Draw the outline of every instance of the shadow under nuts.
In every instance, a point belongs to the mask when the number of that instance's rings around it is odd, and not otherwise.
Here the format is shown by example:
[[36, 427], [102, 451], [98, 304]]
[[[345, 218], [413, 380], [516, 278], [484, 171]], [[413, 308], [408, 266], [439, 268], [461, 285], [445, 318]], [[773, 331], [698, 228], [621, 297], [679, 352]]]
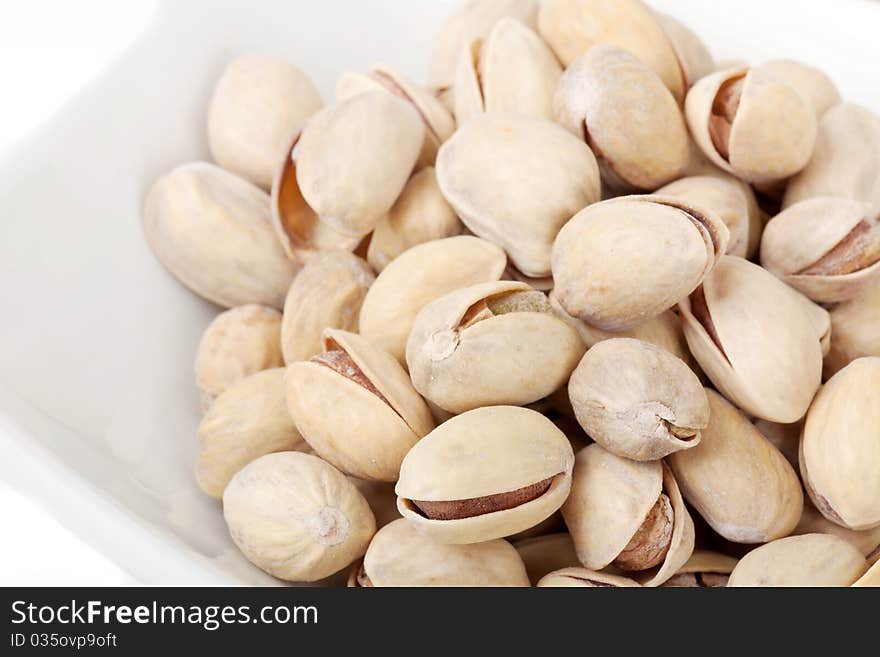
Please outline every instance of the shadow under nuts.
[[604, 572], [599, 572], [577, 567], [568, 567], [548, 573], [537, 582], [536, 587], [586, 587], [605, 588], [628, 587], [641, 587], [639, 583], [629, 578]]
[[731, 573], [737, 564], [736, 559], [718, 553], [699, 550], [695, 550], [688, 560], [675, 575], [662, 584], [662, 587], [673, 588], [713, 588], [726, 587]]

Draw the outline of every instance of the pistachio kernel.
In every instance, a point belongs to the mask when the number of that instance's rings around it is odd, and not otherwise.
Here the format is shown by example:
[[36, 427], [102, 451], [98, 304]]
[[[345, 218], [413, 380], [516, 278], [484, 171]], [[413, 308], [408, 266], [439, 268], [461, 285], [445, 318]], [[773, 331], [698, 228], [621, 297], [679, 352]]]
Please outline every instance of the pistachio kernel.
[[496, 295], [479, 301], [467, 310], [460, 323], [460, 328], [464, 329], [486, 319], [500, 315], [521, 312], [535, 312], [553, 314], [549, 301], [544, 293], [536, 290], [525, 290]]
[[625, 570], [632, 571], [645, 570], [658, 565], [663, 562], [671, 544], [673, 529], [673, 512], [671, 502], [667, 495], [661, 494], [657, 502], [648, 514], [646, 518], [627, 545], [614, 561], [615, 565]]
[[880, 213], [876, 217], [864, 219], [860, 222], [836, 245], [814, 264], [798, 272], [798, 274], [826, 276], [845, 275], [860, 271], [880, 262]]
[[446, 501], [429, 501], [411, 500], [424, 517], [435, 520], [455, 520], [484, 515], [517, 507], [525, 504], [542, 496], [550, 487], [555, 477], [551, 477], [512, 491], [469, 499]]
[[730, 133], [739, 107], [745, 82], [745, 75], [738, 77], [732, 78], [724, 83], [720, 88], [715, 98], [709, 120], [709, 131], [713, 144], [719, 153], [725, 160], [729, 160], [730, 155], [729, 148]]
[[323, 353], [313, 356], [309, 361], [327, 367], [364, 388], [378, 397], [385, 403], [391, 406], [388, 401], [364, 373], [347, 352], [334, 343], [328, 345], [328, 350]]

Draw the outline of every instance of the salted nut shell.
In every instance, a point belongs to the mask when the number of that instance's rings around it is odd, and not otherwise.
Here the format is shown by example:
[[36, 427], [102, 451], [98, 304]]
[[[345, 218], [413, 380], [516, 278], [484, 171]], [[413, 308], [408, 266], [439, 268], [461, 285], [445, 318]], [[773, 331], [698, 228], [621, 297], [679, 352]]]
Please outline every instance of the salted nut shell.
[[851, 586], [867, 569], [867, 562], [861, 553], [845, 541], [835, 536], [823, 534], [808, 534], [782, 538], [754, 549], [743, 557], [732, 572], [728, 583], [729, 587], [834, 587]]
[[280, 309], [286, 292], [297, 269], [284, 253], [272, 230], [268, 195], [253, 184], [210, 163], [195, 162], [179, 166], [160, 178], [147, 192], [143, 215], [143, 225], [146, 239], [159, 261], [187, 287], [200, 296], [222, 307], [258, 304]]
[[460, 124], [484, 112], [509, 112], [553, 120], [552, 98], [562, 69], [551, 50], [533, 30], [514, 19], [505, 17], [499, 20], [485, 41], [478, 39], [466, 44], [461, 53], [456, 72], [454, 91], [455, 120]]
[[761, 265], [779, 278], [816, 302], [831, 303], [849, 300], [880, 279], [880, 207], [873, 207], [867, 203], [839, 198], [821, 197], [800, 202], [791, 206], [772, 219], [766, 226], [761, 243]]
[[695, 550], [688, 560], [675, 575], [664, 583], [662, 587], [693, 588], [711, 588], [726, 587], [730, 575], [738, 561], [731, 557], [714, 552]]
[[281, 452], [260, 457], [238, 472], [223, 493], [223, 511], [232, 539], [248, 560], [271, 575], [287, 581], [310, 582], [319, 580], [341, 570], [363, 555], [375, 531], [375, 519], [366, 501], [351, 482], [335, 468], [319, 458], [299, 452]]
[[474, 544], [458, 545], [438, 543], [427, 537], [407, 520], [399, 519], [377, 532], [370, 544], [365, 556], [359, 585], [378, 587], [455, 587], [459, 586], [480, 587], [528, 587], [530, 583], [522, 560], [514, 547], [505, 540], [498, 539]]
[[369, 290], [361, 308], [359, 324], [361, 335], [397, 358], [401, 363], [405, 362], [406, 343], [417, 314], [428, 303], [452, 291], [480, 283], [498, 280], [504, 272], [506, 265], [506, 256], [500, 248], [491, 243], [472, 236], [463, 235], [424, 243], [404, 252], [383, 269]]
[[516, 268], [531, 278], [549, 276], [552, 244], [561, 227], [582, 208], [600, 199], [600, 183], [597, 163], [588, 146], [551, 121], [518, 115], [495, 113], [479, 115], [463, 125], [441, 149], [437, 162], [437, 174], [440, 188], [463, 222], [473, 233], [503, 247]]
[[536, 586], [541, 587], [590, 587], [605, 588], [628, 587], [641, 587], [639, 583], [631, 579], [621, 576], [603, 572], [594, 571], [579, 567], [567, 567], [548, 573], [537, 582]]
[[407, 183], [402, 193], [388, 213], [379, 220], [372, 234], [367, 251], [367, 261], [376, 272], [380, 272], [393, 260], [407, 249], [423, 243], [455, 236], [463, 232], [464, 228], [451, 206], [444, 198], [437, 182], [436, 171], [433, 167], [426, 167], [414, 174]]
[[571, 63], [561, 78], [554, 97], [555, 119], [575, 135], [586, 141], [599, 161], [603, 179], [610, 187], [627, 190], [654, 190], [682, 175], [688, 159], [688, 135], [683, 116], [675, 99], [657, 75], [630, 52], [613, 46], [599, 44]]
[[697, 82], [688, 94], [685, 107], [686, 117], [692, 135], [704, 153], [716, 166], [750, 183], [767, 183], [788, 178], [804, 168], [810, 160], [816, 139], [817, 121], [813, 107], [793, 88], [758, 70], [741, 67], [711, 74]]
[[375, 279], [373, 272], [362, 259], [347, 251], [336, 250], [323, 252], [310, 259], [294, 280], [285, 300], [280, 342], [286, 364], [306, 360], [322, 351], [322, 332], [329, 327], [357, 333], [359, 311], [368, 290]]
[[788, 84], [802, 95], [814, 109], [817, 119], [821, 118], [830, 108], [841, 102], [841, 96], [834, 83], [827, 74], [819, 69], [797, 61], [786, 59], [774, 59], [766, 62], [755, 69], [762, 73], [779, 81]]
[[691, 449], [700, 443], [702, 430], [709, 422], [709, 406], [701, 382], [684, 362], [657, 346], [630, 338], [616, 338], [599, 342], [587, 352], [572, 374], [568, 387], [571, 402], [579, 423], [588, 435], [608, 450], [620, 456], [640, 461], [653, 461], [680, 450]]
[[418, 440], [432, 430], [434, 425], [430, 412], [422, 399], [414, 389], [405, 371], [390, 355], [358, 335], [335, 329], [327, 329], [323, 336], [323, 353], [305, 361], [289, 364], [286, 378], [288, 407], [301, 433], [317, 454], [344, 472], [360, 478], [382, 481], [396, 481], [402, 458]]
[[703, 429], [701, 443], [692, 449], [674, 453], [667, 459], [685, 499], [717, 533], [728, 540], [739, 543], [762, 543], [788, 535], [798, 523], [803, 505], [803, 494], [796, 472], [782, 454], [733, 406], [715, 392], [707, 389], [710, 413], [708, 426]]
[[817, 316], [805, 299], [765, 270], [743, 259], [725, 255], [699, 289], [679, 304], [686, 338], [692, 354], [716, 387], [742, 410], [761, 418], [782, 423], [795, 422], [804, 415], [821, 380], [822, 357]]
[[300, 130], [308, 118], [323, 106], [321, 96], [313, 83], [303, 71], [283, 59], [265, 55], [249, 54], [235, 59], [229, 63], [215, 86], [208, 110], [207, 121], [208, 144], [214, 161], [223, 168], [236, 174], [265, 189], [269, 189], [272, 183], [277, 162], [288, 145], [290, 135]]
[[628, 196], [608, 200], [588, 207], [573, 217], [560, 231], [553, 248], [554, 295], [567, 313], [603, 330], [616, 331], [631, 329], [669, 309], [696, 289], [726, 249], [729, 233], [722, 221], [712, 212], [672, 197], [656, 196]]
[[199, 452], [196, 464], [196, 480], [201, 489], [213, 498], [220, 499], [227, 484], [238, 471], [254, 459], [269, 453], [285, 451], [304, 450], [308, 448], [288, 412], [285, 401], [283, 368], [274, 368], [248, 376], [232, 386], [219, 396], [208, 410], [198, 428]]
[[621, 570], [630, 572], [633, 579], [646, 586], [658, 586], [675, 574], [691, 555], [694, 545], [694, 525], [681, 497], [674, 477], [662, 461], [638, 462], [617, 456], [594, 443], [580, 451], [576, 456], [571, 493], [562, 508], [562, 513], [574, 541], [580, 561], [587, 569], [600, 570], [612, 564]]
[[429, 539], [440, 543], [459, 544], [477, 543], [511, 535], [536, 525], [559, 509], [569, 492], [574, 458], [567, 438], [552, 422], [539, 413], [524, 408], [508, 406], [494, 406], [472, 410], [448, 420], [416, 444], [404, 459], [396, 489], [400, 513]]
[[867, 558], [869, 562], [880, 557], [880, 526], [866, 530], [851, 530], [829, 520], [819, 512], [808, 498], [804, 505], [804, 509], [800, 520], [792, 533], [794, 535], [814, 533], [833, 534], [843, 539], [855, 547]]
[[554, 571], [566, 568], [572, 568], [580, 566], [572, 538], [567, 532], [549, 534], [525, 538], [515, 542], [514, 546], [525, 564], [526, 571], [532, 584], [535, 585], [546, 575]]
[[880, 526], [880, 417], [880, 357], [866, 357], [855, 360], [832, 377], [818, 393], [807, 415], [800, 444], [800, 468], [805, 487], [815, 505], [824, 516], [833, 522], [854, 530], [868, 529]]
[[880, 356], [880, 314], [877, 310], [880, 306], [880, 280], [851, 300], [837, 305], [830, 310], [830, 349], [826, 356], [824, 365], [825, 377], [829, 378], [854, 359], [865, 356]]
[[689, 28], [671, 16], [658, 11], [653, 11], [655, 19], [665, 32], [671, 43], [676, 54], [684, 76], [685, 89], [688, 89], [700, 79], [714, 72], [718, 68], [714, 58], [704, 42]]
[[407, 364], [415, 389], [439, 407], [456, 414], [482, 406], [529, 404], [547, 396], [565, 384], [585, 349], [575, 330], [554, 315], [545, 294], [519, 282], [500, 281], [480, 284], [450, 293], [424, 307], [416, 318], [407, 343]]
[[876, 588], [880, 587], [880, 561], [876, 561], [865, 573], [865, 574], [852, 584], [853, 587], [867, 587]]

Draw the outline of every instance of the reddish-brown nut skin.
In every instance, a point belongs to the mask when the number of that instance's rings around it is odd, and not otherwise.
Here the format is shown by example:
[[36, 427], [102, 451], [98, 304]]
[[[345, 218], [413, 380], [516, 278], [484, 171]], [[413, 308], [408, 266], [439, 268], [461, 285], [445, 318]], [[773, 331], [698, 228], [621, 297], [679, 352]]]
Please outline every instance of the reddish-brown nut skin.
[[673, 525], [673, 512], [670, 500], [667, 495], [661, 494], [657, 502], [631, 540], [614, 561], [615, 565], [625, 570], [645, 570], [658, 565], [663, 562], [669, 549], [672, 537]]
[[513, 508], [519, 506], [539, 497], [545, 493], [552, 483], [553, 477], [551, 477], [513, 491], [483, 497], [460, 500], [446, 501], [425, 501], [413, 500], [413, 502], [427, 518], [439, 520], [452, 520], [477, 516]]

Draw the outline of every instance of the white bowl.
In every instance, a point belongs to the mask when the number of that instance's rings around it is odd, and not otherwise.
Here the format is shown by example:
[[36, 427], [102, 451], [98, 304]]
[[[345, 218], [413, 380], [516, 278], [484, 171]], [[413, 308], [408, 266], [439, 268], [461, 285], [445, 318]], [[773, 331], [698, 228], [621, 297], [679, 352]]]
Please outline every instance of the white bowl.
[[[311, 0], [166, 2], [161, 2], [150, 29], [32, 139], [0, 162], [0, 309], [0, 476], [38, 501], [67, 526], [143, 583], [275, 583], [240, 557], [228, 537], [218, 504], [200, 493], [192, 477], [200, 404], [193, 382], [192, 363], [199, 336], [218, 309], [188, 293], [157, 263], [142, 239], [140, 215], [144, 191], [157, 176], [180, 162], [207, 158], [203, 119], [210, 88], [228, 59], [241, 52], [259, 50], [285, 55], [312, 75], [329, 100], [337, 72], [387, 63], [420, 80], [425, 76], [433, 33], [455, 2], [443, 0]], [[719, 59], [742, 57], [754, 62], [784, 55], [817, 64], [834, 77], [845, 97], [880, 112], [880, 86], [876, 85], [880, 4], [869, 0], [743, 0], [709, 3], [702, 0], [657, 0], [653, 5], [684, 20], [704, 38]]]

